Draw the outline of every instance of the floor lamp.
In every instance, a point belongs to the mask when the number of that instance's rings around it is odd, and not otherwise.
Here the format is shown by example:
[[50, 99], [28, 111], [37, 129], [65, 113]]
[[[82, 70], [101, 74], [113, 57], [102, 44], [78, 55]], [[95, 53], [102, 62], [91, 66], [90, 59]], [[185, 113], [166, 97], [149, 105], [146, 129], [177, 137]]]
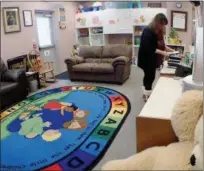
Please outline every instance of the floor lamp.
[[[190, 75], [184, 78], [183, 81], [183, 92], [194, 89], [202, 90], [203, 88], [203, 82], [204, 78], [203, 71], [203, 56], [204, 58], [203, 51], [203, 15], [204, 17], [203, 6], [204, 4], [201, 0], [199, 4], [195, 4], [192, 2], [195, 6], [195, 10], [197, 18], [197, 23], [195, 24], [196, 28], [194, 47], [194, 58], [193, 67], [193, 71], [192, 75]], [[199, 2], [198, 0], [197, 2]]]

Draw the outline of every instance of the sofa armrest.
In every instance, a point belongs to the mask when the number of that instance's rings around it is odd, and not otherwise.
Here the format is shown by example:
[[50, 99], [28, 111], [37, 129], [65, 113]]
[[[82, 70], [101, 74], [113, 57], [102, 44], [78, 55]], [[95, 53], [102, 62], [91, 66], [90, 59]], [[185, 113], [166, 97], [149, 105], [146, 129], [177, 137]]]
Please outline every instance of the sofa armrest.
[[12, 82], [21, 82], [23, 80], [27, 81], [26, 75], [25, 73], [25, 69], [15, 69], [13, 70], [8, 70], [2, 74], [1, 81]]
[[79, 64], [84, 62], [84, 58], [79, 56], [73, 56], [75, 57], [70, 57], [65, 60], [65, 63], [68, 64], [74, 65]]
[[116, 65], [124, 65], [128, 64], [130, 60], [129, 59], [129, 58], [125, 56], [121, 56], [119, 57], [118, 57], [114, 59], [113, 59], [112, 64], [115, 68]]

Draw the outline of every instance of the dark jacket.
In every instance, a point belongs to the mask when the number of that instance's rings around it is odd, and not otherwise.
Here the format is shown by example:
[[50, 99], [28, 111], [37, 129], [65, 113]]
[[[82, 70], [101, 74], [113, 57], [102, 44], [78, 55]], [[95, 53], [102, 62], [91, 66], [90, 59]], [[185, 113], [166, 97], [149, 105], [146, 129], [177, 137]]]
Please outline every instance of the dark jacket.
[[158, 44], [158, 40], [157, 36], [151, 27], [145, 27], [141, 36], [141, 38], [138, 56], [138, 66], [143, 69], [148, 68], [156, 68], [156, 56], [155, 52], [157, 48]]

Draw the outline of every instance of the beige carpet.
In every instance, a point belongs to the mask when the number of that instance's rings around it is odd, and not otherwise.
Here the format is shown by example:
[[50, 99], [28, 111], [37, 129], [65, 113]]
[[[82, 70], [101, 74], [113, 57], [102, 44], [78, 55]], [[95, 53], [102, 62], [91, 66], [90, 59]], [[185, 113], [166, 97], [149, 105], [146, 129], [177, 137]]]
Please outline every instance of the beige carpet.
[[[133, 66], [131, 71], [131, 75], [129, 79], [122, 85], [106, 84], [102, 83], [80, 82], [72, 82], [68, 80], [58, 80], [57, 82], [53, 84], [49, 84], [46, 89], [51, 89], [54, 88], [62, 86], [73, 85], [93, 85], [107, 87], [118, 91], [122, 93], [128, 97], [131, 103], [131, 111], [125, 122], [111, 145], [105, 155], [94, 169], [95, 170], [100, 170], [101, 166], [106, 162], [110, 160], [124, 158], [136, 153], [136, 117], [140, 112], [142, 109], [144, 105], [144, 101], [143, 101], [141, 89], [143, 73], [138, 67], [134, 66]], [[41, 91], [46, 90], [44, 89], [39, 90]]]

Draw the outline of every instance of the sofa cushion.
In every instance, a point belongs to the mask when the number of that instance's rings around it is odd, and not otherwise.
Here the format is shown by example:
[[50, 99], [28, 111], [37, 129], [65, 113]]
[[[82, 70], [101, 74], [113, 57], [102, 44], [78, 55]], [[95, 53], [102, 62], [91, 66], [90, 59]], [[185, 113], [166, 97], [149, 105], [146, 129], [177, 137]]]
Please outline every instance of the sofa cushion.
[[72, 69], [74, 72], [91, 72], [91, 71], [93, 64], [94, 63], [83, 63], [75, 65], [74, 65]]
[[112, 65], [108, 63], [96, 63], [94, 64], [93, 64], [92, 68], [92, 72], [95, 73], [114, 73], [114, 69]]
[[114, 58], [101, 58], [101, 63], [112, 63], [112, 62]]
[[13, 90], [18, 86], [18, 83], [5, 82], [1, 82], [0, 87], [0, 92], [1, 96], [3, 94], [5, 94], [12, 91]]
[[87, 63], [100, 63], [101, 61], [101, 59], [99, 58], [86, 58], [85, 61]]
[[131, 58], [132, 56], [132, 46], [128, 45], [106, 45], [108, 46], [104, 46], [102, 52], [102, 57], [105, 58], [115, 58], [121, 56], [125, 56]]
[[79, 49], [79, 56], [86, 58], [100, 58], [102, 54], [102, 47], [100, 46], [80, 46]]

